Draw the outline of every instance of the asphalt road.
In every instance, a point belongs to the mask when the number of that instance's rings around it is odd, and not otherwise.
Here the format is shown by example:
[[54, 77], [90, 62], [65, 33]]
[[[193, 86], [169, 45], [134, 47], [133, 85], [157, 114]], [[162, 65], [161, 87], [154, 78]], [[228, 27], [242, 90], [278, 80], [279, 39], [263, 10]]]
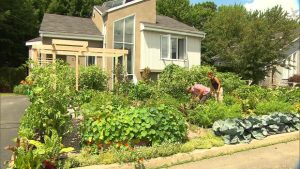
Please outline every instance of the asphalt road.
[[230, 155], [222, 156], [204, 160], [184, 164], [171, 167], [169, 169], [298, 169], [297, 165], [300, 161], [300, 141], [298, 140], [292, 142], [284, 143], [266, 147], [251, 150], [237, 153]]
[[0, 94], [0, 163], [1, 161], [0, 169], [4, 168], [2, 165], [4, 161], [9, 160], [11, 156], [11, 152], [4, 150], [4, 147], [8, 145], [15, 145], [12, 141], [13, 138], [17, 137], [18, 129], [20, 121], [25, 109], [27, 108], [30, 103], [27, 97], [23, 96], [1, 96]]

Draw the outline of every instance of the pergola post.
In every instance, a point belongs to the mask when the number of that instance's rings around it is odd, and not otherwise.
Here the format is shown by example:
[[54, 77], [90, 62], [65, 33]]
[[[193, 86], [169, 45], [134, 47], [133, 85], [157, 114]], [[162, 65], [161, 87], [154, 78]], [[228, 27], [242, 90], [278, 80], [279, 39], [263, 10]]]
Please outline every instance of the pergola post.
[[75, 69], [76, 73], [76, 89], [78, 92], [79, 88], [79, 57], [77, 53], [76, 58], [76, 63], [75, 65], [76, 69], [75, 67], [76, 71]]

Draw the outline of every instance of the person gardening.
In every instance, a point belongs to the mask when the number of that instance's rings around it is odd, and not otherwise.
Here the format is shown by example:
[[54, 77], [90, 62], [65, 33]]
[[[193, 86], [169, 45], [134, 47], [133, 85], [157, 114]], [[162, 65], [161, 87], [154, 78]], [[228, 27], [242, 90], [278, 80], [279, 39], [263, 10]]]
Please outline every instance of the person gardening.
[[210, 79], [211, 84], [211, 88], [212, 94], [218, 102], [222, 102], [223, 100], [223, 88], [222, 88], [220, 80], [211, 72], [210, 73], [209, 71], [208, 76]]
[[200, 104], [204, 104], [207, 99], [211, 96], [210, 90], [211, 89], [201, 84], [196, 84], [192, 86], [187, 88], [187, 92], [192, 94], [194, 98], [195, 97], [199, 98], [199, 102]]

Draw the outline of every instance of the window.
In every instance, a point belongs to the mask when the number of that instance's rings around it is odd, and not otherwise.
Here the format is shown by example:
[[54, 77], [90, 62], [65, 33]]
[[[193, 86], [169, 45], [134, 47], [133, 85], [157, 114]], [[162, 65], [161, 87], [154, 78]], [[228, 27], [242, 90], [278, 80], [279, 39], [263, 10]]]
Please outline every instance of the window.
[[96, 57], [94, 56], [87, 56], [86, 59], [86, 66], [96, 65]]
[[185, 39], [176, 37], [172, 37], [169, 35], [162, 35], [161, 38], [161, 58], [164, 59], [182, 60], [185, 58], [186, 49], [185, 44]]
[[[134, 62], [133, 58], [134, 58], [133, 54], [134, 46], [134, 16], [131, 16], [114, 22], [114, 48], [117, 49], [124, 49], [128, 50], [127, 61], [127, 71], [129, 76], [133, 76], [133, 68]], [[119, 59], [118, 63], [122, 63], [123, 58], [121, 57], [119, 57]], [[116, 60], [113, 61], [116, 62]]]

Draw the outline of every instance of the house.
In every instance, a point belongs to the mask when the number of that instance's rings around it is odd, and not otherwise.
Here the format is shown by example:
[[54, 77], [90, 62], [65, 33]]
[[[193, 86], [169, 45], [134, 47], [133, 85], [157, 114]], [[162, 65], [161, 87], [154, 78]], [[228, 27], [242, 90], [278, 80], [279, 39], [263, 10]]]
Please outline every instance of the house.
[[300, 77], [300, 45], [299, 47], [300, 42], [300, 38], [299, 37], [292, 41], [292, 42], [284, 53], [286, 57], [282, 66], [277, 66], [277, 71], [272, 74], [273, 73], [269, 73], [269, 75], [261, 84], [265, 86], [286, 86], [290, 83], [288, 83], [288, 79], [296, 75], [299, 75]]
[[[169, 17], [165, 16], [157, 15], [156, 10], [156, 0], [116, 0], [106, 2], [100, 6], [94, 6], [91, 18], [84, 18], [67, 16], [52, 14], [45, 14], [43, 18], [39, 32], [40, 37], [29, 41], [26, 44], [30, 50], [32, 45], [43, 44], [51, 45], [53, 39], [75, 40], [82, 41], [87, 41], [89, 47], [109, 49], [124, 49], [128, 50], [127, 61], [127, 70], [129, 79], [140, 80], [142, 71], [147, 67], [152, 71], [151, 75], [155, 78], [167, 65], [171, 63], [190, 68], [194, 65], [201, 65], [201, 40], [205, 37], [205, 33]], [[113, 75], [113, 66], [117, 59], [113, 58], [89, 56], [79, 56], [79, 64], [84, 66], [93, 65], [97, 65]], [[73, 66], [75, 65], [75, 56], [59, 55], [55, 58], [61, 59]], [[45, 62], [51, 61], [51, 56], [41, 54], [38, 59]], [[120, 57], [118, 63], [124, 63], [124, 58]]]

